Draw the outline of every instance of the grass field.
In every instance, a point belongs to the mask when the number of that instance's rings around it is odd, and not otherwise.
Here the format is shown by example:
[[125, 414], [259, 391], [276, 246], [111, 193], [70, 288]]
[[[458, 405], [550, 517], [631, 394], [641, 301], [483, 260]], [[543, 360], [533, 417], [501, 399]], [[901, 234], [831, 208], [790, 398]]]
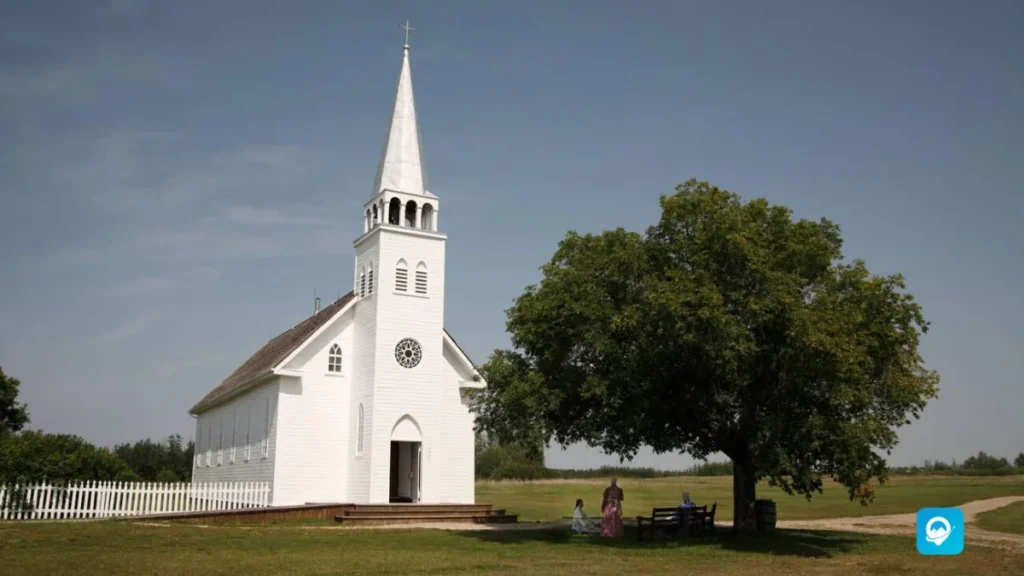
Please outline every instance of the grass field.
[[[778, 517], [781, 521], [849, 516], [882, 515], [912, 512], [927, 506], [951, 506], [970, 501], [1001, 496], [1024, 495], [1024, 476], [988, 477], [908, 477], [894, 477], [877, 490], [874, 502], [866, 507], [850, 501], [846, 490], [841, 486], [830, 483], [809, 502], [801, 496], [789, 496], [780, 490], [758, 485], [758, 497], [776, 500]], [[590, 515], [598, 515], [602, 491], [608, 485], [606, 480], [553, 480], [527, 483], [506, 482], [477, 483], [477, 502], [488, 503], [520, 515], [522, 521], [546, 521], [571, 516], [576, 498], [583, 498]], [[650, 514], [652, 506], [673, 506], [679, 502], [681, 492], [687, 490], [699, 505], [718, 503], [717, 519], [731, 519], [732, 510], [731, 477], [676, 477], [655, 479], [620, 479], [619, 484], [625, 492], [624, 514], [626, 518]]]
[[1024, 534], [1024, 502], [1018, 502], [1003, 508], [980, 514], [977, 519], [977, 525], [981, 528], [988, 530], [1018, 534]]
[[[0, 575], [121, 574], [349, 574], [552, 574], [695, 573], [713, 575], [761, 574], [874, 575], [899, 574], [1024, 574], [1024, 554], [971, 545], [957, 557], [926, 557], [918, 554], [912, 537], [783, 530], [775, 534], [736, 539], [725, 529], [717, 537], [679, 542], [638, 544], [629, 526], [625, 541], [611, 542], [594, 537], [569, 536], [567, 529], [454, 532], [427, 530], [337, 530], [330, 526], [199, 526], [192, 524], [142, 525], [128, 521], [80, 523], [0, 523]], [[867, 508], [849, 502], [842, 488], [831, 486], [811, 503], [760, 487], [760, 495], [778, 501], [780, 519], [810, 518], [912, 512], [921, 507], [951, 505], [994, 496], [1024, 494], [1024, 478], [915, 478], [897, 478], [878, 491], [875, 504]], [[477, 499], [522, 514], [526, 520], [551, 520], [568, 515], [575, 497], [584, 497], [595, 512], [603, 482], [578, 481], [544, 483], [488, 483], [478, 485]], [[620, 481], [626, 493], [627, 516], [649, 511], [650, 506], [672, 504], [682, 489], [688, 489], [700, 503], [717, 500], [728, 518], [729, 478], [673, 478]], [[1011, 526], [1024, 511], [1015, 507], [1010, 517], [995, 520]]]
[[100, 522], [81, 524], [0, 525], [0, 572], [6, 575], [121, 574], [243, 574], [250, 576], [278, 574], [638, 574], [689, 573], [713, 575], [758, 574], [876, 575], [899, 574], [964, 574], [987, 575], [1024, 573], [1024, 556], [971, 545], [958, 557], [926, 557], [916, 554], [911, 538], [837, 533], [782, 531], [774, 535], [737, 540], [729, 535], [683, 543], [637, 544], [631, 532], [624, 541], [610, 543], [594, 537], [570, 536], [564, 529], [508, 532], [447, 532], [427, 530], [339, 530], [291, 527], [266, 528], [173, 526], [142, 526], [126, 522]]

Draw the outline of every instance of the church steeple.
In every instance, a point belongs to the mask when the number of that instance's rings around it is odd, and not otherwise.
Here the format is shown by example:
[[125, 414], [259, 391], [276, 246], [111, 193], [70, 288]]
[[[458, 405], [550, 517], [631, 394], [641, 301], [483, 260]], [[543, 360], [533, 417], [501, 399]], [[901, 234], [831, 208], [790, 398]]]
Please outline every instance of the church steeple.
[[371, 198], [386, 190], [410, 194], [434, 196], [427, 190], [427, 185], [414, 101], [409, 55], [408, 32], [413, 29], [407, 23], [404, 27], [406, 31], [406, 42], [403, 48], [403, 59], [389, 128], [377, 172]]
[[370, 199], [364, 206], [364, 235], [373, 231], [379, 226], [410, 228], [440, 236], [445, 236], [438, 232], [439, 198], [428, 190], [413, 94], [409, 55], [408, 33], [413, 29], [406, 22], [406, 42], [403, 48], [403, 59], [388, 131]]

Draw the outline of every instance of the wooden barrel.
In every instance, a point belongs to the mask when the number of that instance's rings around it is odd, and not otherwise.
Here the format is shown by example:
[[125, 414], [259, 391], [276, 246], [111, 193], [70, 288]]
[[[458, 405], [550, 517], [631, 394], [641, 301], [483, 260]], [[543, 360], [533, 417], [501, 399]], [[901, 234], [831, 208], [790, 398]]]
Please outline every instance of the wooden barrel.
[[755, 500], [755, 518], [757, 531], [762, 532], [770, 532], [775, 530], [776, 522], [776, 503], [772, 500]]

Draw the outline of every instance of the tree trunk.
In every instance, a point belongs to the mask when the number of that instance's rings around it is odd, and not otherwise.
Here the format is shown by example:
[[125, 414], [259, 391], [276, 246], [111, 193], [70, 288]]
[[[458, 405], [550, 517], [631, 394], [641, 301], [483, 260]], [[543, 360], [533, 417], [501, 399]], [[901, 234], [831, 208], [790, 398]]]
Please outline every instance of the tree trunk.
[[755, 477], [753, 467], [749, 460], [745, 462], [733, 459], [733, 470], [734, 528], [737, 533], [752, 532], [756, 530], [754, 505], [756, 497]]

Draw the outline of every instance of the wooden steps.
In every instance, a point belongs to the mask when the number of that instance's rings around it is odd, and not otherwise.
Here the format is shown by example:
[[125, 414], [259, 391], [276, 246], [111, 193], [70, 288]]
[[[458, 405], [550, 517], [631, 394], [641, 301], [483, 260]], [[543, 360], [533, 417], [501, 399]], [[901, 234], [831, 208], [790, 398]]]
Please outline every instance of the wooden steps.
[[352, 526], [427, 523], [516, 523], [517, 516], [508, 514], [502, 509], [493, 509], [490, 504], [381, 504], [377, 505], [352, 505], [334, 518], [337, 522]]

